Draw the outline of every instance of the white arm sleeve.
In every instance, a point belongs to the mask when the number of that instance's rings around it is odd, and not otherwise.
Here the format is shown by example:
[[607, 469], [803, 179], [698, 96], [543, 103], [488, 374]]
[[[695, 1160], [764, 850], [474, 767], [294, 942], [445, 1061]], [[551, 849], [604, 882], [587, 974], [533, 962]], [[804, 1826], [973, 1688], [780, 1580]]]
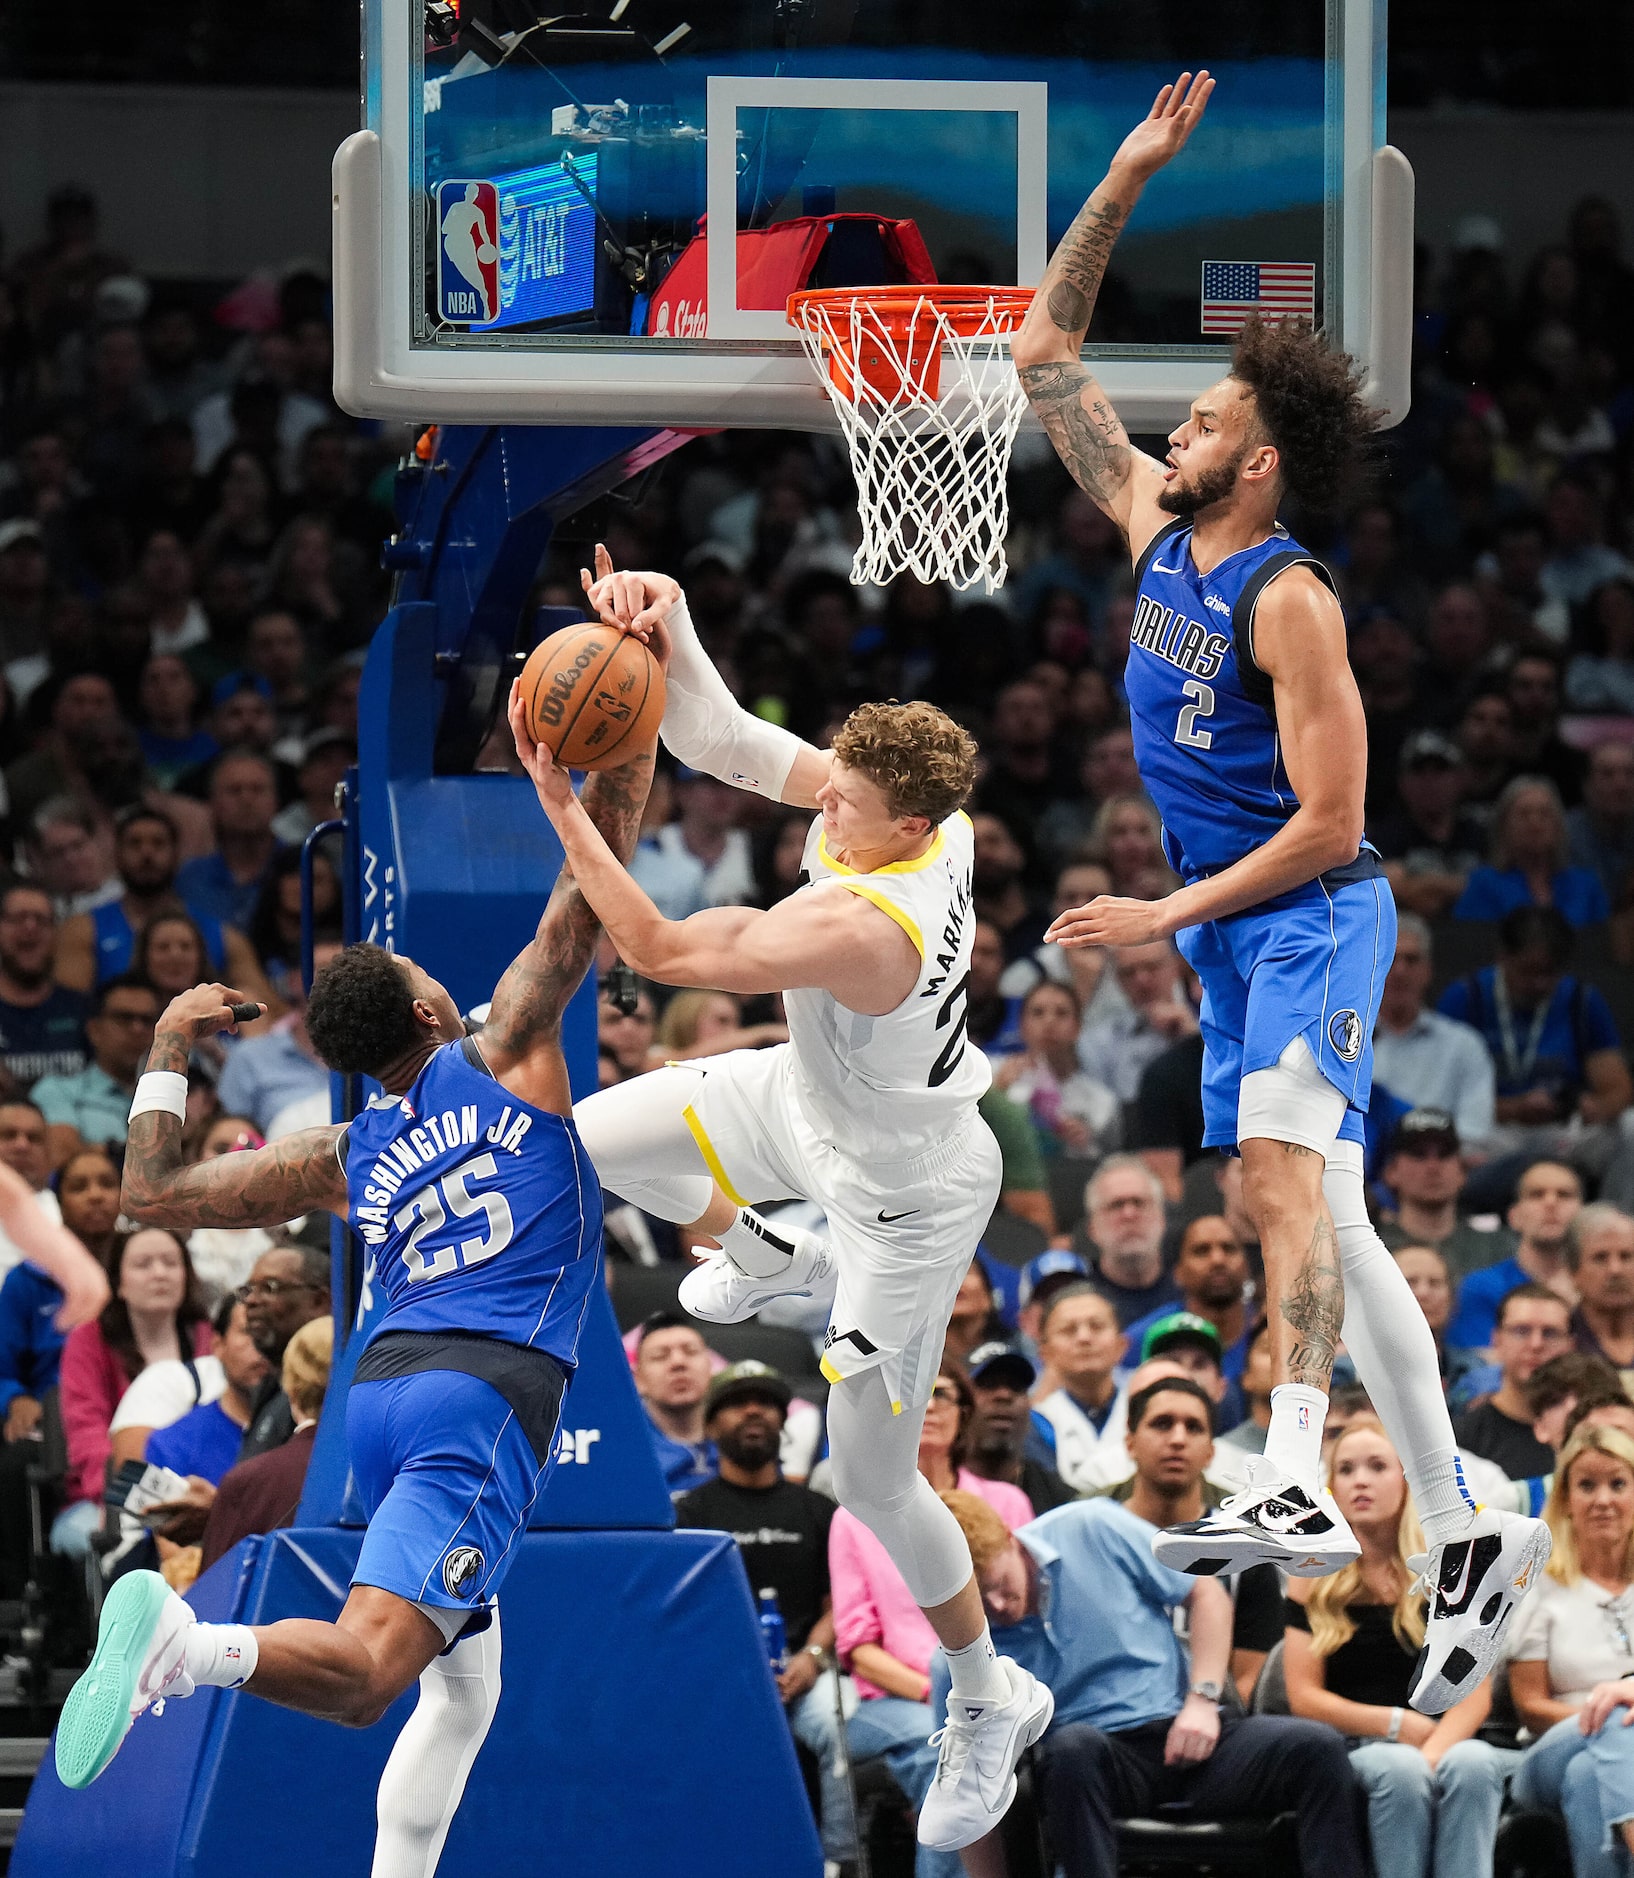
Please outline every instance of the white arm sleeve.
[[673, 650], [667, 681], [666, 707], [660, 733], [665, 746], [683, 763], [743, 789], [778, 802], [797, 756], [804, 746], [795, 734], [748, 713], [734, 698], [699, 641], [683, 595], [666, 617]]

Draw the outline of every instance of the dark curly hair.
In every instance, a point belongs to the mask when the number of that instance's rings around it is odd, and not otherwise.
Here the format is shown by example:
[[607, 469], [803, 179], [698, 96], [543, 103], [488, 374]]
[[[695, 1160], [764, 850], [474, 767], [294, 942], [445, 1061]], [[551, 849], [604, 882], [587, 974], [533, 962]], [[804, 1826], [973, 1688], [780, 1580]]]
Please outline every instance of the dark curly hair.
[[376, 945], [361, 943], [346, 947], [316, 974], [308, 1000], [305, 1025], [320, 1059], [336, 1072], [374, 1074], [407, 1056], [423, 1039], [413, 1008], [414, 999], [407, 976], [394, 956]]
[[1284, 487], [1299, 508], [1316, 515], [1332, 515], [1365, 492], [1371, 472], [1371, 442], [1379, 417], [1362, 399], [1362, 370], [1350, 356], [1327, 345], [1321, 336], [1299, 322], [1267, 323], [1251, 318], [1241, 330], [1233, 354], [1231, 374], [1254, 392], [1261, 428], [1278, 451]]

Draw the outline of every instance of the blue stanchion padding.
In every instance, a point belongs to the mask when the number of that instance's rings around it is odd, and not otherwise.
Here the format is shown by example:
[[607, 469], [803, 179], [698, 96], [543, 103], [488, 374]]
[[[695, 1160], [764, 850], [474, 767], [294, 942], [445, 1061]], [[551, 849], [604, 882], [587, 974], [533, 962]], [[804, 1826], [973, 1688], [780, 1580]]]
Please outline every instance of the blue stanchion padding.
[[[501, 1596], [504, 1633], [503, 1697], [441, 1857], [446, 1877], [544, 1871], [577, 1878], [819, 1878], [823, 1860], [786, 1722], [768, 1670], [740, 1554], [724, 1533], [527, 1534]], [[81, 1793], [62, 1788], [49, 1755], [36, 1781], [11, 1862], [13, 1878], [59, 1878], [114, 1869], [187, 1878], [368, 1878], [373, 1843], [375, 1790], [389, 1751], [415, 1697], [406, 1695], [373, 1729], [347, 1730], [231, 1692], [206, 1691], [137, 1722], [113, 1766]], [[202, 1615], [260, 1623], [288, 1616], [335, 1617], [359, 1545], [356, 1532], [301, 1528], [246, 1542], [196, 1585], [190, 1599]]]

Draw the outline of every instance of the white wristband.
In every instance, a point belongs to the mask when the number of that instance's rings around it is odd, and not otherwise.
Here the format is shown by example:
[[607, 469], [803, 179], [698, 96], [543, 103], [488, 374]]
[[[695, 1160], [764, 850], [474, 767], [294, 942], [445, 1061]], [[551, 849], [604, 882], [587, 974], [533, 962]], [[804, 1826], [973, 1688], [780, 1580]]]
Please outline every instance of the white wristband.
[[176, 1072], [150, 1071], [143, 1074], [139, 1080], [129, 1113], [129, 1120], [133, 1121], [143, 1113], [160, 1112], [172, 1114], [179, 1120], [186, 1120], [187, 1076]]
[[1397, 1706], [1391, 1708], [1389, 1723], [1384, 1739], [1392, 1743], [1398, 1742], [1405, 1717], [1403, 1707]]

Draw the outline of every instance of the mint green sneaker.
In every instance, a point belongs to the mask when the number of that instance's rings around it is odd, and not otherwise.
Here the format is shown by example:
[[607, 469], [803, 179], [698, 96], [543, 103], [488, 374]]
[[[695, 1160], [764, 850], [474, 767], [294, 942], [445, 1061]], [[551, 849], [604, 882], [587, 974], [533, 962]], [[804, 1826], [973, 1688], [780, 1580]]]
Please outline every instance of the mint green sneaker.
[[59, 1720], [55, 1749], [56, 1772], [66, 1787], [80, 1790], [93, 1782], [112, 1761], [135, 1719], [151, 1705], [158, 1712], [167, 1698], [191, 1695], [195, 1685], [184, 1669], [185, 1637], [197, 1620], [193, 1611], [154, 1571], [134, 1571], [115, 1581], [101, 1610], [97, 1647], [90, 1664], [71, 1690]]

